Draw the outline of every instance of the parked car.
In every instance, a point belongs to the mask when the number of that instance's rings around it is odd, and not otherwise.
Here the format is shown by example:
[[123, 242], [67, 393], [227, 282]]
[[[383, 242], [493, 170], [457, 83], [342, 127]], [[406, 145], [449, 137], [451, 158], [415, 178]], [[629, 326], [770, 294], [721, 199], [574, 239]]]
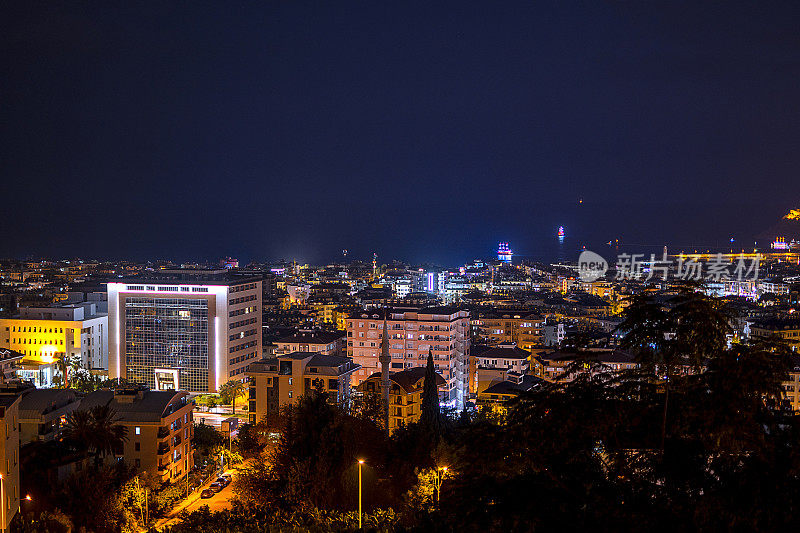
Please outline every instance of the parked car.
[[208, 488], [213, 490], [216, 493], [220, 492], [224, 487], [224, 485], [220, 483], [216, 482], [215, 482], [210, 485], [209, 486]]
[[212, 488], [205, 488], [201, 493], [201, 498], [205, 499], [213, 497], [216, 493]]
[[217, 478], [215, 482], [218, 483], [222, 484], [223, 487], [226, 487], [230, 482], [231, 481], [223, 476], [221, 476]]
[[232, 481], [232, 477], [231, 474], [229, 474], [225, 473], [227, 474], [223, 474], [219, 477], [226, 479], [228, 484]]

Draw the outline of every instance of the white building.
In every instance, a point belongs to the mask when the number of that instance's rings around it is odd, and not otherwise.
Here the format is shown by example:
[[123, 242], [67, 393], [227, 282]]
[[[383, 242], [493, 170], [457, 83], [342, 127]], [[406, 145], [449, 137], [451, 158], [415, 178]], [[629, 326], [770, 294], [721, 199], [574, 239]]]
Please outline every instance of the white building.
[[151, 278], [136, 278], [108, 284], [110, 361], [109, 376], [123, 378], [146, 385], [156, 390], [180, 389], [195, 392], [217, 391], [227, 380], [244, 378], [247, 366], [262, 357], [262, 283], [260, 278], [236, 276], [224, 270], [214, 271], [181, 270], [177, 271], [160, 271]]
[[558, 346], [564, 339], [566, 334], [563, 323], [558, 323], [554, 324], [545, 324], [542, 329], [543, 335], [543, 342], [545, 346]]

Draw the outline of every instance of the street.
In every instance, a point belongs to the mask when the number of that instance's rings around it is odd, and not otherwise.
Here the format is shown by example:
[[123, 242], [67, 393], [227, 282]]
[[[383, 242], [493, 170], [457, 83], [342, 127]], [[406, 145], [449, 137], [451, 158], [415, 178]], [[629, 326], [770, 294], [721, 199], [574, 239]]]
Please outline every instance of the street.
[[[232, 483], [227, 486], [221, 491], [210, 498], [205, 499], [199, 498], [203, 488], [207, 487], [211, 483], [206, 483], [200, 488], [194, 491], [187, 500], [185, 500], [171, 511], [168, 516], [158, 521], [154, 527], [158, 530], [169, 525], [175, 525], [178, 521], [178, 515], [184, 510], [190, 513], [198, 510], [206, 504], [212, 512], [225, 510], [230, 508], [230, 500], [233, 496]], [[234, 481], [238, 475], [235, 470], [230, 469], [225, 472], [230, 474]]]

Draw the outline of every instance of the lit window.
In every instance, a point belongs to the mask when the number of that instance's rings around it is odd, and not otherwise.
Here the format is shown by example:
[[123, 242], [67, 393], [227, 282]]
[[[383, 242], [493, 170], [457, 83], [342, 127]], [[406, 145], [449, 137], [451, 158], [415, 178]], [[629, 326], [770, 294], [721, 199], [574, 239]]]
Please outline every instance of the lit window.
[[136, 435], [140, 435], [141, 433], [141, 428], [138, 426], [136, 426], [135, 429], [135, 433]]

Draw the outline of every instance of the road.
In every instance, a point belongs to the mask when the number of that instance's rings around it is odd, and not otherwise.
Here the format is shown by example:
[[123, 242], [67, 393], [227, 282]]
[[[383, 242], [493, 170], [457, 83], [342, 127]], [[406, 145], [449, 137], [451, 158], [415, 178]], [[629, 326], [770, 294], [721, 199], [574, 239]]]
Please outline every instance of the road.
[[[169, 525], [174, 525], [179, 522], [178, 515], [184, 510], [190, 513], [198, 510], [206, 504], [212, 512], [225, 510], [230, 508], [230, 501], [234, 495], [232, 489], [232, 483], [211, 498], [205, 499], [199, 498], [203, 488], [207, 487], [208, 483], [201, 488], [193, 492], [188, 499], [183, 501], [171, 511], [167, 517], [158, 521], [154, 527], [158, 530]], [[230, 473], [235, 481], [237, 474], [235, 470], [227, 470], [226, 473]]]

